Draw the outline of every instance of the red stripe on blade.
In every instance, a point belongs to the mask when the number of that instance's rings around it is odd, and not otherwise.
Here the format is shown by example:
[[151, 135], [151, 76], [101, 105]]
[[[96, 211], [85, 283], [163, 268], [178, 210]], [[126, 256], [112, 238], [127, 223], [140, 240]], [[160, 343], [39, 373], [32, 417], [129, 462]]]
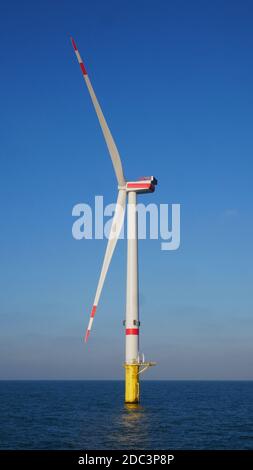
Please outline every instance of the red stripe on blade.
[[130, 329], [126, 329], [126, 335], [139, 335], [139, 329], [137, 328], [128, 328]]
[[95, 306], [93, 306], [91, 313], [91, 315], [89, 315], [93, 318], [95, 316], [96, 310], [97, 307]]
[[87, 342], [88, 338], [89, 338], [90, 330], [87, 329], [86, 332], [85, 338], [85, 342]]
[[73, 47], [76, 52], [77, 48], [77, 47], [75, 42], [73, 38], [71, 38], [71, 40]]
[[84, 75], [87, 75], [87, 72], [83, 63], [81, 61], [80, 66], [80, 67]]

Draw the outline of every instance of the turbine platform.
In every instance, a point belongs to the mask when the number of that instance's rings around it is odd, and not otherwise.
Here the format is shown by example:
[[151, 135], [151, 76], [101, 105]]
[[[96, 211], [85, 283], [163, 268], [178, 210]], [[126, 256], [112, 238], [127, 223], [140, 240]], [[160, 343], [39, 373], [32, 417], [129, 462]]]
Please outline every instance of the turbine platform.
[[153, 361], [141, 361], [139, 362], [135, 361], [137, 362], [128, 363], [124, 363], [123, 366], [125, 369], [128, 366], [138, 366], [138, 368], [142, 368], [141, 370], [139, 369], [138, 374], [138, 375], [144, 372], [145, 371], [150, 367], [158, 365], [157, 364], [157, 363]]

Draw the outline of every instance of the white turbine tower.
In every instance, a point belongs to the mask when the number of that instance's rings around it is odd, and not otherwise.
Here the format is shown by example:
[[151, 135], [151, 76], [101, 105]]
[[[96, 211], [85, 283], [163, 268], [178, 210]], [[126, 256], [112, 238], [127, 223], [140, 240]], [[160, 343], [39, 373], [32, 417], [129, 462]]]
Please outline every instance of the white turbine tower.
[[125, 403], [138, 403], [140, 398], [139, 385], [139, 374], [147, 368], [156, 363], [141, 361], [139, 357], [139, 298], [138, 275], [138, 232], [136, 202], [137, 198], [137, 193], [149, 193], [154, 192], [157, 181], [154, 177], [144, 177], [137, 181], [133, 181], [129, 182], [125, 180], [120, 156], [97, 99], [90, 81], [85, 67], [76, 45], [75, 41], [71, 38], [72, 44], [95, 109], [110, 155], [118, 183], [118, 195], [117, 202], [107, 246], [97, 288], [88, 326], [85, 337], [86, 342], [89, 336], [104, 283], [117, 241], [121, 231], [124, 221], [126, 202], [128, 197], [127, 224], [128, 249], [127, 256], [127, 283], [125, 329], [126, 339], [125, 362]]

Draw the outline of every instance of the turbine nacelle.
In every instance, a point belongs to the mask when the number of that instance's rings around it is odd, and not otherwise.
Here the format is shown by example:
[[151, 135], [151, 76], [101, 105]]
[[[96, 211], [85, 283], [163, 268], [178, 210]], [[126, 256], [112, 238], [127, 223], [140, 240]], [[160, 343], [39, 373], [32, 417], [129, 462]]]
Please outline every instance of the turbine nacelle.
[[151, 193], [155, 191], [155, 187], [157, 184], [157, 179], [153, 176], [149, 176], [151, 177], [143, 177], [139, 178], [137, 181], [128, 181], [126, 184], [125, 188], [127, 192], [134, 191], [137, 193]]

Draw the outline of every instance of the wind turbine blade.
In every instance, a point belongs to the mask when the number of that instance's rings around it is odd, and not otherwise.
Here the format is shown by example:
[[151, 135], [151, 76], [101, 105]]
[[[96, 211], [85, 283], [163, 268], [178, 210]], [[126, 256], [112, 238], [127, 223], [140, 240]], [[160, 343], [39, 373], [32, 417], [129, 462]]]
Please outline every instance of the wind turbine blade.
[[106, 142], [115, 172], [118, 183], [121, 186], [125, 186], [126, 183], [124, 175], [121, 161], [120, 156], [113, 138], [107, 124], [98, 101], [95, 94], [87, 73], [86, 69], [76, 45], [75, 41], [71, 37], [72, 44], [78, 61], [82, 72], [83, 77], [85, 81], [93, 103], [100, 125]]
[[102, 290], [108, 269], [114, 252], [115, 247], [121, 231], [123, 225], [125, 212], [126, 202], [126, 190], [119, 190], [116, 206], [115, 213], [113, 219], [108, 241], [101, 272], [93, 305], [88, 326], [85, 337], [85, 342], [87, 342], [90, 332]]

